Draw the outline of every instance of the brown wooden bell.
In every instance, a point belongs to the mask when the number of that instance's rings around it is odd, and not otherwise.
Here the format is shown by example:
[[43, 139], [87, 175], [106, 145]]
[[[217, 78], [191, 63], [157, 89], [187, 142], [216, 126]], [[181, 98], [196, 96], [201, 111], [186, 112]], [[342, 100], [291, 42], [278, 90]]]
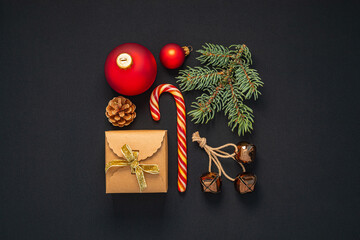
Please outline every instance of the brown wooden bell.
[[205, 172], [200, 178], [200, 180], [202, 192], [217, 193], [221, 192], [221, 188], [222, 182], [221, 178], [218, 173], [212, 172]]
[[251, 173], [240, 173], [235, 179], [234, 184], [235, 188], [239, 193], [243, 194], [251, 192], [253, 192], [257, 179], [256, 175], [255, 175]]
[[256, 149], [255, 145], [247, 143], [248, 142], [241, 142], [237, 144], [237, 147], [238, 151], [235, 157], [238, 162], [245, 163], [251, 163], [255, 159]]

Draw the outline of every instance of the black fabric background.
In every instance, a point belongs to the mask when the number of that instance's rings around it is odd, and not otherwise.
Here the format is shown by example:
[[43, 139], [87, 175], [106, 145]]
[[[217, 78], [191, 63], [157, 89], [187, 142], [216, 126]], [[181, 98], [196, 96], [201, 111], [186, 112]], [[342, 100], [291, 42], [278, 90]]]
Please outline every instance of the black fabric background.
[[[0, 41], [1, 45], [0, 140], [1, 157], [0, 178], [1, 193], [0, 212], [0, 239], [141, 239], [275, 239], [359, 239], [360, 190], [359, 185], [359, 59], [359, 1], [66, 1], [1, 1], [1, 16]], [[255, 66], [265, 83], [260, 100], [250, 103], [255, 113], [254, 133], [240, 138], [227, 127], [227, 120], [221, 112], [207, 125], [194, 125], [188, 117], [188, 189], [184, 195], [177, 192], [177, 167], [176, 114], [174, 101], [169, 94], [162, 95], [160, 103], [162, 118], [159, 123], [152, 121], [149, 110], [149, 97], [152, 89], [160, 83], [175, 83], [176, 70], [166, 70], [159, 62], [158, 54], [162, 46], [170, 42], [192, 45], [197, 50], [206, 42], [227, 45], [245, 43], [251, 50]], [[169, 129], [169, 190], [167, 194], [105, 195], [104, 170], [104, 131], [114, 129], [103, 115], [108, 100], [117, 95], [106, 83], [103, 68], [107, 54], [116, 46], [126, 42], [136, 42], [145, 46], [155, 55], [158, 65], [157, 80], [148, 92], [130, 99], [137, 105], [137, 119], [126, 129]], [[198, 129], [210, 146], [218, 146], [228, 142], [251, 141], [259, 148], [254, 171], [259, 178], [255, 193], [243, 196], [236, 193], [231, 182], [223, 181], [223, 192], [218, 195], [206, 195], [201, 192], [197, 178], [207, 170], [207, 155], [191, 139], [191, 134]], [[233, 161], [224, 164], [230, 175], [235, 176], [241, 170]], [[184, 93], [188, 110], [199, 92]], [[199, 64], [193, 52], [186, 60], [185, 65], [195, 66]]]

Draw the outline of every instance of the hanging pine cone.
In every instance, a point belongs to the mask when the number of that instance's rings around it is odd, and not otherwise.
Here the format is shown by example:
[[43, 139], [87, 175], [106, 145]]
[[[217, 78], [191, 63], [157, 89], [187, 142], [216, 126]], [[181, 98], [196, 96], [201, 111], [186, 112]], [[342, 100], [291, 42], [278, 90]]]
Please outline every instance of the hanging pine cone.
[[112, 125], [122, 127], [129, 125], [134, 119], [136, 115], [135, 111], [136, 107], [130, 100], [122, 96], [118, 96], [120, 97], [116, 97], [109, 101], [108, 105], [106, 108], [106, 112], [105, 114]]

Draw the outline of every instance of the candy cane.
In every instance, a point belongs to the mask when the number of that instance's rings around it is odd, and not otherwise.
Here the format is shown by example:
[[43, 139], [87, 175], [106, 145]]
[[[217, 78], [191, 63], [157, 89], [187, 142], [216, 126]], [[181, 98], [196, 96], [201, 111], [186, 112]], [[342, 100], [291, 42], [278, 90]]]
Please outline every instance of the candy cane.
[[159, 100], [160, 95], [164, 92], [168, 92], [172, 94], [175, 99], [177, 111], [177, 126], [178, 148], [178, 191], [183, 193], [186, 189], [187, 181], [187, 156], [186, 133], [186, 118], [185, 103], [182, 95], [180, 91], [174, 86], [170, 84], [161, 84], [153, 90], [150, 99], [150, 109], [152, 118], [156, 121], [160, 121]]

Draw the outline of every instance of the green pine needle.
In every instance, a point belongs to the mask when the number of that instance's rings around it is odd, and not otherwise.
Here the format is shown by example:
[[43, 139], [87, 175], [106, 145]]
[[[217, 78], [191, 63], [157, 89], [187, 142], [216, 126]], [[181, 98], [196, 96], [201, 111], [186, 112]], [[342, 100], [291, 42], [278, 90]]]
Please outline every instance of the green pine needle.
[[206, 43], [202, 50], [200, 50], [196, 51], [202, 54], [197, 58], [202, 64], [211, 65], [215, 67], [226, 67], [229, 63], [232, 56], [232, 52], [227, 48], [224, 47], [220, 45], [218, 45]]
[[180, 70], [179, 72], [180, 76], [176, 77], [178, 79], [177, 81], [183, 91], [200, 90], [202, 90], [213, 85], [216, 85], [221, 80], [222, 76], [216, 69], [211, 69], [207, 67], [203, 68], [199, 67], [195, 67], [195, 68], [188, 67], [188, 68], [184, 70]]
[[235, 72], [236, 84], [233, 85], [237, 88], [242, 90], [241, 91], [245, 96], [246, 99], [250, 99], [253, 96], [255, 100], [259, 97], [257, 96], [262, 94], [260, 92], [257, 87], [262, 87], [263, 83], [260, 78], [259, 75], [255, 69], [251, 69], [246, 65], [240, 64], [237, 68]]
[[212, 94], [208, 94], [204, 93], [201, 96], [197, 97], [197, 102], [193, 102], [192, 106], [193, 110], [188, 113], [192, 118], [192, 119], [196, 124], [201, 123], [201, 124], [205, 124], [209, 121], [214, 118], [216, 112], [222, 110], [222, 102], [224, 91], [222, 84], [218, 85], [220, 86], [208, 88], [205, 90]]
[[253, 128], [252, 122], [254, 122], [253, 113], [252, 109], [245, 105], [242, 101], [243, 100], [241, 92], [231, 84], [228, 84], [226, 93], [224, 96], [224, 104], [225, 108], [223, 109], [226, 116], [227, 116], [229, 120], [228, 124], [231, 128], [233, 132], [237, 126], [238, 129], [238, 136], [243, 135], [247, 132], [251, 132]]

